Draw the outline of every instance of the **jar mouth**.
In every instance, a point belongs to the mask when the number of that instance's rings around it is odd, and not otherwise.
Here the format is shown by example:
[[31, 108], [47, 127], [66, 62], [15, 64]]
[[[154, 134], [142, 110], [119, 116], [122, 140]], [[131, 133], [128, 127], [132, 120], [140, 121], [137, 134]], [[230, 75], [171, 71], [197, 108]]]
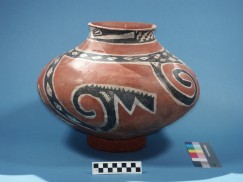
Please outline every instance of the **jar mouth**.
[[110, 30], [128, 30], [143, 31], [152, 30], [156, 29], [156, 25], [147, 23], [135, 22], [92, 22], [88, 23], [89, 26], [99, 28]]

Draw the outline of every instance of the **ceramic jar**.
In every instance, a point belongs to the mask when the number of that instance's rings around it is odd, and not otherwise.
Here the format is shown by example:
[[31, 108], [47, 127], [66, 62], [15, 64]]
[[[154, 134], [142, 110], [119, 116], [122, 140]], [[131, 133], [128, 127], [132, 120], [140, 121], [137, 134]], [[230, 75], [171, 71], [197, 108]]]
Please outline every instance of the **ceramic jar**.
[[88, 142], [91, 146], [101, 150], [116, 152], [134, 151], [143, 147], [146, 142], [146, 136], [174, 122], [181, 117], [192, 108], [198, 99], [199, 95], [199, 87], [197, 79], [193, 71], [189, 68], [178, 58], [166, 50], [155, 38], [154, 33], [156, 26], [152, 24], [128, 22], [96, 22], [89, 23], [90, 33], [87, 39], [81, 44], [64, 54], [57, 57], [47, 64], [41, 73], [38, 80], [38, 90], [43, 101], [56, 115], [67, 123], [81, 131], [88, 134]]

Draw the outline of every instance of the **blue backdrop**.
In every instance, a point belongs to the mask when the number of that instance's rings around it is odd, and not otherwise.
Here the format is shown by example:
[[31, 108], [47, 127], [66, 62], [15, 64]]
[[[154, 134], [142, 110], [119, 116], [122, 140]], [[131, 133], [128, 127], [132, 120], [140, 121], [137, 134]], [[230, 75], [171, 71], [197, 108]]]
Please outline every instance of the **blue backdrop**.
[[[201, 1], [187, 0], [97, 0], [90, 1], [72, 0], [61, 1], [57, 0], [21, 0], [0, 0], [0, 79], [1, 83], [0, 96], [0, 174], [11, 175], [33, 174], [47, 181], [119, 181], [175, 181], [205, 179], [232, 173], [243, 173], [243, 105], [243, 84], [242, 80], [243, 58], [243, 1], [237, 0], [205, 0]], [[88, 34], [87, 23], [94, 21], [134, 21], [152, 23], [157, 25], [156, 36], [160, 43], [191, 67], [197, 75], [201, 89], [201, 96], [196, 106], [184, 117], [174, 124], [148, 137], [148, 145], [142, 150], [134, 153], [112, 154], [93, 150], [87, 146], [85, 135], [76, 131], [58, 119], [45, 108], [38, 95], [36, 87], [37, 78], [45, 65], [53, 58], [73, 48], [85, 40]], [[135, 175], [91, 176], [91, 161], [113, 161], [127, 160], [141, 160], [143, 164], [143, 175]], [[203, 141], [210, 142], [223, 167], [207, 169], [197, 168], [193, 166], [185, 147], [184, 141]]]

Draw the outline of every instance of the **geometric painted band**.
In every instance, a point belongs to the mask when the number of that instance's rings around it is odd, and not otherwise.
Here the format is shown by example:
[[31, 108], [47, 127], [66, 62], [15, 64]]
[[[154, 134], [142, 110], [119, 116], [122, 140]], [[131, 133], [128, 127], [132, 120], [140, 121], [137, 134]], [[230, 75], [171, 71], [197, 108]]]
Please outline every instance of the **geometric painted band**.
[[159, 83], [178, 104], [188, 107], [192, 105], [196, 100], [199, 92], [197, 82], [189, 69], [185, 66], [183, 62], [174, 56], [166, 50], [158, 51], [159, 52], [144, 55], [124, 56], [93, 53], [83, 51], [76, 49], [70, 51], [52, 61], [48, 68], [43, 81], [45, 92], [50, 103], [57, 113], [70, 122], [95, 132], [104, 132], [109, 131], [117, 127], [119, 123], [119, 118], [118, 105], [123, 107], [128, 114], [132, 115], [136, 107], [139, 106], [145, 111], [155, 115], [157, 108], [157, 100], [158, 96], [154, 93], [149, 92], [139, 89], [130, 87], [113, 85], [99, 84], [85, 84], [79, 85], [75, 88], [73, 90], [70, 96], [71, 101], [75, 110], [84, 118], [91, 119], [96, 117], [96, 112], [93, 110], [87, 111], [81, 104], [81, 100], [85, 97], [91, 97], [97, 101], [103, 110], [104, 116], [104, 120], [100, 126], [96, 126], [90, 125], [73, 115], [60, 101], [56, 95], [53, 80], [54, 75], [57, 67], [60, 63], [64, 55], [69, 57], [81, 59], [80, 61], [84, 60], [105, 63], [137, 64], [147, 65], [151, 67], [151, 70]]
[[[111, 55], [92, 53], [83, 51], [76, 49], [69, 51], [66, 55], [74, 58], [78, 58], [96, 62], [109, 63], [116, 62], [120, 63], [124, 63], [147, 64], [151, 66], [152, 70], [160, 84], [165, 87], [168, 92], [180, 103], [184, 105], [189, 106], [193, 104], [197, 98], [198, 94], [198, 87], [197, 82], [183, 62], [176, 57], [165, 49], [154, 53], [143, 55], [127, 56]], [[188, 90], [189, 89], [193, 90], [193, 94], [190, 95], [183, 93], [184, 92], [178, 88], [183, 87]], [[174, 70], [167, 71], [163, 71], [163, 67], [167, 64], [171, 64]], [[189, 80], [185, 80], [180, 77], [182, 74], [186, 75]], [[170, 77], [174, 78], [174, 84], [172, 84], [167, 78]], [[190, 88], [188, 87], [188, 83], [192, 87]]]
[[125, 44], [134, 43], [138, 44], [141, 43], [145, 43], [155, 41], [154, 30], [139, 31], [129, 30], [111, 30], [100, 28], [94, 27], [90, 27], [90, 31], [89, 38], [94, 40], [111, 43], [127, 43]]

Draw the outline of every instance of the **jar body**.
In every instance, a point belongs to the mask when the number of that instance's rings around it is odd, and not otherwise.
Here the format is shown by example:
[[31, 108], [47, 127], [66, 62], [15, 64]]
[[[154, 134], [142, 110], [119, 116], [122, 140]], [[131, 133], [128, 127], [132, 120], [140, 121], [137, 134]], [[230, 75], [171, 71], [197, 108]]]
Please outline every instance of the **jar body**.
[[199, 96], [199, 87], [197, 79], [193, 71], [189, 68], [179, 59], [170, 53], [162, 46], [158, 43], [153, 34], [153, 28], [136, 29], [133, 27], [129, 29], [115, 27], [114, 30], [109, 23], [108, 28], [100, 27], [100, 24], [90, 24], [91, 32], [89, 38], [83, 43], [72, 50], [52, 60], [43, 70], [38, 80], [38, 87], [40, 95], [44, 103], [56, 114], [62, 119], [74, 127], [86, 133], [103, 138], [115, 140], [128, 139], [147, 135], [156, 131], [172, 123], [178, 119], [191, 109], [196, 102]]

